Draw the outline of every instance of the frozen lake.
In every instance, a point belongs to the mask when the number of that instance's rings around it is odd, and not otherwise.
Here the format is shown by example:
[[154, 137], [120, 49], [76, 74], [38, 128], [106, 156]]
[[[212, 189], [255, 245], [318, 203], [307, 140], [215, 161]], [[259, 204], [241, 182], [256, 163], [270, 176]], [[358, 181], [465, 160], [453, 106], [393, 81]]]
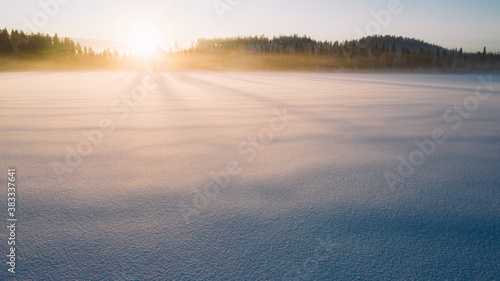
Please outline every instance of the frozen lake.
[[[353, 280], [490, 280], [500, 277], [500, 83], [500, 76], [474, 75], [409, 75], [191, 72], [158, 73], [142, 72], [38, 72], [0, 73], [0, 147], [2, 226], [0, 246], [3, 267], [0, 280]], [[17, 169], [18, 234], [16, 279], [7, 272], [7, 199], [5, 179], [9, 166]]]

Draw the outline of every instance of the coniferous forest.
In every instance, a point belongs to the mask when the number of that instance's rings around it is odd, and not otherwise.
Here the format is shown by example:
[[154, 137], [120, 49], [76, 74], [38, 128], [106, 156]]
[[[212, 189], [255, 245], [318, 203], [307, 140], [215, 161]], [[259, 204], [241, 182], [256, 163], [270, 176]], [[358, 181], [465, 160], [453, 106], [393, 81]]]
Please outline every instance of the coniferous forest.
[[97, 53], [93, 51], [92, 47], [81, 46], [81, 45], [68, 38], [59, 38], [57, 34], [53, 36], [46, 34], [36, 33], [38, 34], [26, 34], [22, 31], [14, 30], [10, 33], [4, 28], [0, 33], [0, 55], [4, 57], [7, 56], [19, 58], [58, 58], [62, 59], [83, 58], [93, 59], [96, 58], [109, 58], [113, 56], [118, 57], [118, 51], [110, 52], [109, 48], [101, 53]]
[[[273, 70], [284, 71], [289, 70], [312, 71], [343, 71], [422, 72], [426, 71], [455, 73], [481, 71], [498, 71], [500, 67], [500, 53], [488, 52], [486, 47], [479, 52], [465, 52], [460, 48], [448, 49], [416, 39], [392, 36], [370, 36], [355, 40], [341, 42], [317, 41], [306, 36], [291, 35], [269, 38], [264, 36], [200, 39], [188, 49], [158, 50], [155, 60], [162, 68], [171, 69], [258, 70]], [[31, 64], [42, 62], [56, 68], [75, 68], [86, 67], [101, 68], [126, 67], [134, 58], [125, 52], [107, 49], [101, 52], [96, 52], [90, 47], [82, 46], [68, 38], [59, 38], [57, 34], [53, 36], [46, 34], [27, 34], [22, 31], [3, 29], [0, 33], [0, 70], [31, 68]], [[43, 63], [39, 68], [44, 69]]]

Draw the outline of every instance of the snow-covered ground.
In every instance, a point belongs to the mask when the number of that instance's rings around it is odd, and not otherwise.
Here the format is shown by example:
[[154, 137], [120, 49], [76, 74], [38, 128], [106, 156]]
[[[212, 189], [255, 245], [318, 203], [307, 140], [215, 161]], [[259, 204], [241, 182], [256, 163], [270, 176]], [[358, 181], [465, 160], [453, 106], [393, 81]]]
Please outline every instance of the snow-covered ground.
[[14, 278], [7, 271], [7, 167], [17, 168], [18, 230], [18, 249], [17, 280], [351, 280], [491, 280], [500, 277], [500, 85], [498, 76], [464, 75], [412, 75], [188, 72], [182, 73], [69, 72], [29, 73], [0, 73], [0, 136], [1, 230], [2, 281]]

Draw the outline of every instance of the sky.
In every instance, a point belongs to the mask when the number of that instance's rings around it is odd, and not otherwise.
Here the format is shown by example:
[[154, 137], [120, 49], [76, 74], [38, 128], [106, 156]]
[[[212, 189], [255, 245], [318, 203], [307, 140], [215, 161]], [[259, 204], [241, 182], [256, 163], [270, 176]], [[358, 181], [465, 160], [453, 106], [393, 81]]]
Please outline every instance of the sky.
[[353, 39], [372, 34], [404, 36], [419, 39], [449, 48], [458, 48], [463, 47], [465, 51], [481, 51], [485, 45], [489, 51], [500, 52], [500, 1], [496, 0], [356, 0], [343, 1], [337, 0], [20, 0], [16, 1], [0, 0], [0, 27], [45, 33], [74, 38], [85, 38], [128, 42], [134, 29], [145, 26], [156, 31], [163, 47], [171, 46], [177, 40], [181, 46], [188, 46], [198, 38], [245, 35], [262, 35], [271, 36], [296, 34], [305, 35], [318, 40], [340, 41]]

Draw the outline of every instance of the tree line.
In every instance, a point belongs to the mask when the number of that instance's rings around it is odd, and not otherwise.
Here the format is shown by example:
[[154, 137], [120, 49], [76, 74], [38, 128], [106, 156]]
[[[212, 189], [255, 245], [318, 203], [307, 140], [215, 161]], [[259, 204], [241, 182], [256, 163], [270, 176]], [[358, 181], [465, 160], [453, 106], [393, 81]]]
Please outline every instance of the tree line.
[[[344, 69], [388, 70], [440, 70], [455, 71], [498, 70], [500, 66], [500, 53], [487, 52], [486, 46], [481, 52], [464, 52], [462, 48], [456, 49], [449, 49], [412, 38], [391, 36], [370, 36], [355, 40], [345, 41], [318, 41], [306, 36], [299, 36], [295, 34], [290, 36], [277, 36], [270, 38], [263, 36], [257, 36], [199, 39], [188, 49], [184, 49], [173, 52], [161, 51], [165, 57], [179, 55], [195, 60], [201, 56], [219, 57], [224, 56], [241, 57], [250, 56], [282, 58], [271, 62], [282, 64], [284, 70], [288, 66], [293, 67], [293, 60], [301, 59], [301, 66], [311, 69], [318, 69], [317, 65], [327, 70]], [[82, 46], [68, 38], [59, 38], [57, 34], [53, 36], [47, 34], [37, 33], [26, 34], [22, 31], [13, 30], [9, 33], [7, 29], [2, 29], [0, 33], [0, 57], [36, 59], [41, 58], [53, 59], [59, 61], [123, 61], [127, 56], [107, 49], [99, 53], [95, 52], [91, 47]], [[215, 65], [218, 60], [212, 60]]]
[[486, 47], [480, 53], [464, 52], [462, 48], [458, 49], [448, 49], [413, 38], [390, 36], [370, 36], [355, 40], [341, 42], [335, 41], [317, 41], [305, 36], [295, 35], [289, 36], [276, 36], [271, 39], [262, 35], [258, 36], [203, 39], [199, 39], [187, 52], [203, 54], [216, 54], [214, 55], [251, 53], [258, 54], [293, 54], [335, 61], [335, 67], [374, 69], [427, 69], [450, 70], [497, 70], [500, 65], [500, 53], [487, 52]]
[[68, 37], [61, 38], [56, 34], [52, 36], [48, 34], [36, 33], [27, 34], [23, 31], [13, 30], [9, 33], [5, 27], [0, 33], [0, 57], [23, 58], [31, 59], [36, 58], [44, 58], [64, 60], [80, 59], [84, 60], [111, 59], [118, 59], [119, 55], [117, 51], [111, 51], [107, 49], [102, 52], [96, 52], [90, 47], [83, 46], [79, 43], [76, 43]]

